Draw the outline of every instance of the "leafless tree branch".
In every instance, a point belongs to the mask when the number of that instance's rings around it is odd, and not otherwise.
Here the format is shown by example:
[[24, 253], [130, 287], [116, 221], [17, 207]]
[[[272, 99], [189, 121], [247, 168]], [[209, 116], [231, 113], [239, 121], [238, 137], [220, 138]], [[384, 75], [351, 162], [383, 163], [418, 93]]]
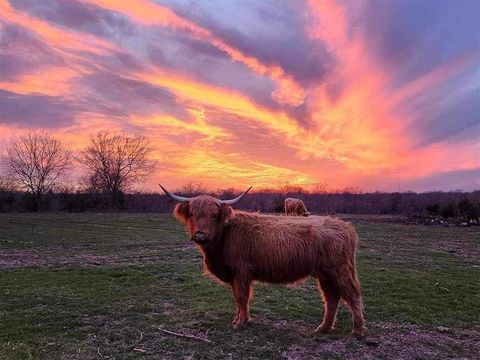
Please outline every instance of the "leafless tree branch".
[[156, 162], [150, 159], [151, 149], [148, 140], [142, 136], [137, 136], [131, 137], [120, 135], [110, 135], [106, 132], [101, 132], [94, 136], [91, 136], [90, 143], [87, 148], [80, 152], [78, 159], [79, 163], [84, 167], [89, 170], [90, 174], [88, 180], [92, 190], [109, 194], [114, 198], [118, 194], [124, 193], [130, 189], [132, 185], [143, 180], [154, 172], [156, 168]]
[[3, 161], [8, 175], [12, 181], [16, 182], [24, 189], [31, 193], [34, 197], [38, 207], [45, 193], [52, 189], [71, 166], [71, 161], [72, 157], [70, 152], [64, 149], [62, 145], [59, 141], [45, 133], [31, 132], [26, 135], [14, 138], [6, 148], [6, 154]]

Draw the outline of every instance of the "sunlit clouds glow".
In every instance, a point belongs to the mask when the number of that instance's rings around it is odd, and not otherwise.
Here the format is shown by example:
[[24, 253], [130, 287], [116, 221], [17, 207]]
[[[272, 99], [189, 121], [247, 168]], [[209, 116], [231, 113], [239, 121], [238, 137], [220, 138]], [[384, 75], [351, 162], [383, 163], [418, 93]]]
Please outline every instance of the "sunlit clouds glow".
[[195, 182], [209, 188], [277, 187], [288, 184], [310, 187], [318, 183], [327, 183], [334, 188], [353, 186], [369, 190], [471, 190], [480, 187], [480, 76], [480, 3], [470, 1], [440, 2], [337, 1], [333, 0], [206, 2], [140, 0], [136, 1], [78, 0], [72, 1], [0, 0], [0, 151], [4, 149], [10, 137], [35, 129], [51, 132], [73, 150], [80, 150], [89, 140], [89, 136], [99, 131], [143, 134], [149, 138], [160, 166], [142, 189], [155, 190], [159, 181], [172, 188]]

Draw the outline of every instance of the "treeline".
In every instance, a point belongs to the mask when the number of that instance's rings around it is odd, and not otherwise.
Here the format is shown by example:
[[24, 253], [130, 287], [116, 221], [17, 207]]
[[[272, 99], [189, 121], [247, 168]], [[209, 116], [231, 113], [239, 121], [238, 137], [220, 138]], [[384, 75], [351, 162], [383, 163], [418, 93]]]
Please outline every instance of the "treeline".
[[[478, 219], [480, 212], [480, 190], [468, 193], [459, 192], [399, 193], [350, 193], [346, 192], [337, 193], [286, 192], [271, 190], [259, 190], [250, 193], [236, 205], [237, 208], [249, 211], [274, 212], [283, 213], [284, 198], [289, 197], [295, 197], [303, 200], [308, 210], [317, 214], [394, 214], [434, 216], [449, 218], [456, 218], [464, 220], [473, 219]], [[67, 191], [57, 192], [49, 191], [43, 197], [40, 210], [44, 211], [65, 212], [77, 212], [116, 211], [136, 213], [147, 212], [160, 213], [171, 212], [175, 203], [168, 197], [159, 193], [121, 193], [115, 204], [112, 204], [110, 196], [102, 193], [83, 191]], [[28, 212], [37, 210], [36, 200], [30, 193], [0, 189], [0, 212]], [[235, 197], [240, 192], [232, 190], [220, 190], [210, 194], [219, 198], [226, 199]], [[179, 195], [188, 197], [198, 195], [199, 191], [176, 191]]]
[[[171, 212], [173, 207], [173, 201], [160, 193], [136, 193], [131, 190], [138, 187], [149, 176], [155, 172], [158, 163], [152, 159], [149, 140], [142, 136], [111, 135], [103, 131], [91, 136], [88, 144], [81, 150], [74, 153], [67, 149], [60, 141], [45, 133], [31, 132], [10, 141], [0, 162], [0, 212], [28, 212], [35, 211], [76, 212], [99, 211], [148, 212]], [[317, 184], [309, 192], [298, 186], [287, 185], [277, 189], [257, 189], [249, 194], [238, 204], [239, 208], [251, 211], [283, 213], [284, 199], [288, 197], [302, 198], [310, 212], [321, 214], [400, 214], [452, 218], [464, 221], [474, 219], [477, 223], [480, 211], [480, 191], [465, 193], [461, 192], [397, 193], [363, 193], [354, 187], [335, 191], [324, 184]], [[180, 195], [190, 197], [206, 193], [205, 189], [191, 184], [176, 191]], [[63, 185], [73, 181], [66, 181], [70, 176], [75, 165], [79, 165], [84, 171], [83, 177], [74, 181], [78, 186], [72, 189]], [[238, 195], [239, 191], [229, 189], [217, 191], [211, 195], [224, 199], [232, 198]]]

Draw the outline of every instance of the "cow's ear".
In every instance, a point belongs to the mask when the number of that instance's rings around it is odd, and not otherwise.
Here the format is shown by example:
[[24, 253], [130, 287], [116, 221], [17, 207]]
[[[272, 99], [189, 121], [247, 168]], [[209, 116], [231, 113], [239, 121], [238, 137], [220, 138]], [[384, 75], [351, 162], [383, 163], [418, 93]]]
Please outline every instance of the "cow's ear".
[[189, 205], [188, 201], [183, 201], [185, 202], [178, 203], [175, 207], [174, 212], [173, 212], [175, 217], [179, 220], [185, 223], [189, 217]]
[[221, 208], [222, 214], [222, 218], [223, 222], [227, 223], [229, 221], [234, 219], [235, 215], [235, 214], [231, 206], [230, 206], [223, 204]]

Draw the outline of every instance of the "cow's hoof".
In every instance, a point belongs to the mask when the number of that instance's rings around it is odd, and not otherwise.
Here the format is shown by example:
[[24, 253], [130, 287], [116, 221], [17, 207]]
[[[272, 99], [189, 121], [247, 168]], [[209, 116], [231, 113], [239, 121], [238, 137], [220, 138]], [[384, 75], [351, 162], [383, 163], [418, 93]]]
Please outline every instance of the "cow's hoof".
[[333, 329], [333, 327], [329, 327], [321, 325], [316, 328], [315, 333], [325, 334], [330, 333]]
[[238, 321], [233, 323], [233, 328], [237, 330], [243, 330], [247, 328], [248, 324], [248, 322], [242, 322]]
[[361, 341], [365, 341], [366, 335], [366, 329], [364, 328], [360, 330], [356, 329], [354, 329], [351, 334], [354, 337], [358, 340]]

